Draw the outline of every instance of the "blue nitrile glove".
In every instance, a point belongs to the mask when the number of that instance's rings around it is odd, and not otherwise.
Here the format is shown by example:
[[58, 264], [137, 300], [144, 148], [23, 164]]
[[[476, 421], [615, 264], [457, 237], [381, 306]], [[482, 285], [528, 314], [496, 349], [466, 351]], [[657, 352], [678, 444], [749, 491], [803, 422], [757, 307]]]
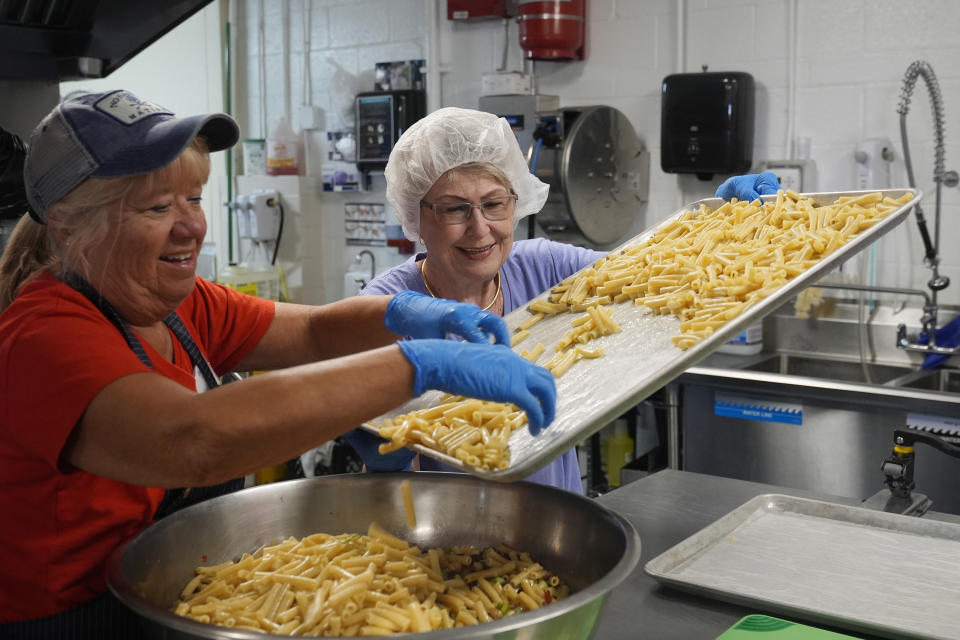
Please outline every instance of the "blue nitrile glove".
[[405, 471], [409, 469], [416, 452], [405, 447], [386, 454], [379, 454], [379, 446], [388, 441], [361, 428], [356, 428], [342, 435], [345, 439], [362, 459], [369, 472]]
[[[936, 337], [936, 345], [946, 347], [956, 347], [960, 342], [960, 316], [957, 316], [948, 323], [935, 331]], [[933, 369], [943, 364], [950, 356], [943, 354], [937, 354], [933, 353], [927, 355], [922, 364], [922, 369]], [[918, 336], [918, 343], [923, 344], [928, 344], [928, 337], [925, 331]]]
[[510, 338], [508, 330], [501, 318], [494, 314], [480, 309], [475, 305], [425, 295], [411, 291], [405, 291], [395, 295], [388, 304], [384, 320], [385, 326], [394, 333], [418, 339], [444, 338], [448, 334], [455, 334], [471, 342], [489, 342], [489, 336], [493, 336], [498, 343], [510, 345]]
[[512, 403], [526, 412], [530, 434], [536, 435], [553, 421], [555, 415], [556, 393], [554, 378], [550, 372], [522, 358], [505, 345], [488, 345], [442, 340], [409, 340], [397, 343], [415, 369], [414, 394], [418, 396], [430, 389], [491, 401]]
[[776, 194], [780, 187], [779, 180], [773, 172], [763, 172], [758, 174], [750, 174], [730, 177], [719, 186], [715, 195], [726, 200], [736, 197], [738, 200], [751, 202], [757, 199], [762, 195]]

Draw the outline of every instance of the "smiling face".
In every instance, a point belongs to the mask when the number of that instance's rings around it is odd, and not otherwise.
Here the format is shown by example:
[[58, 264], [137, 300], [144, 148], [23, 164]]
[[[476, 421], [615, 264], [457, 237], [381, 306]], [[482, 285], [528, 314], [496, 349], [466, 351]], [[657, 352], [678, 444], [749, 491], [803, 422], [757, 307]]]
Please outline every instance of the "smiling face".
[[148, 191], [135, 190], [124, 203], [116, 205], [109, 214], [115, 230], [98, 246], [94, 246], [89, 254], [90, 272], [98, 289], [131, 325], [144, 326], [161, 320], [183, 302], [193, 290], [197, 260], [206, 231], [206, 223], [201, 203], [202, 186], [194, 185], [161, 185]]
[[84, 237], [82, 231], [64, 237], [68, 248], [73, 240], [82, 254], [74, 266], [117, 310], [131, 326], [144, 327], [158, 324], [193, 292], [197, 261], [206, 231], [206, 222], [201, 203], [202, 188], [209, 171], [209, 161], [204, 147], [195, 145], [164, 169], [145, 176], [104, 182], [104, 192], [112, 188], [121, 188], [123, 193], [101, 208], [104, 232]]
[[[509, 255], [513, 244], [514, 228], [513, 203], [510, 202], [511, 214], [503, 220], [491, 221], [483, 217], [478, 208], [474, 208], [466, 223], [448, 225], [439, 223], [432, 208], [421, 206], [420, 231], [422, 240], [427, 248], [429, 279], [440, 295], [462, 300], [465, 292], [472, 294], [487, 283], [492, 283], [498, 271]], [[422, 200], [431, 203], [456, 202], [478, 203], [511, 193], [508, 187], [485, 173], [452, 170], [440, 178]]]

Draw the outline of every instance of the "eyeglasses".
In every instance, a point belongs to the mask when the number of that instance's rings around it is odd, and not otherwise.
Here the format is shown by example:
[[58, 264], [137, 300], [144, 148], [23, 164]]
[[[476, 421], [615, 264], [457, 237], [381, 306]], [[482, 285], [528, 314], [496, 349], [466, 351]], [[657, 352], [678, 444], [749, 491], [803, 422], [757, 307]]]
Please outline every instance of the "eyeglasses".
[[516, 193], [492, 198], [478, 203], [460, 202], [442, 202], [430, 203], [423, 201], [419, 202], [423, 206], [432, 209], [438, 224], [450, 225], [463, 224], [471, 217], [474, 208], [479, 208], [482, 215], [488, 221], [498, 221], [508, 218], [513, 212], [514, 204], [518, 199]]

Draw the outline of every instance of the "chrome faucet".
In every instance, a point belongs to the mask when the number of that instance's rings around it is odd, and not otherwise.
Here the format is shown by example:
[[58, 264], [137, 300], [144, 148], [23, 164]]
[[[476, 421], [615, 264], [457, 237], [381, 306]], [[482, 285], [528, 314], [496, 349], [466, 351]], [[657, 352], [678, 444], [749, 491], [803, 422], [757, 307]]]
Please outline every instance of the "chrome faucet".
[[363, 250], [357, 253], [357, 259], [358, 261], [365, 255], [369, 256], [371, 261], [371, 274], [370, 279], [372, 280], [376, 275], [376, 260], [375, 256], [371, 251], [367, 250]]
[[894, 430], [894, 446], [892, 452], [881, 464], [881, 469], [885, 477], [885, 488], [863, 501], [861, 506], [889, 512], [915, 516], [922, 516], [932, 505], [932, 501], [927, 495], [913, 492], [916, 487], [914, 478], [916, 463], [915, 444], [923, 443], [951, 456], [960, 458], [960, 448], [956, 437], [938, 433], [929, 433], [923, 429], [906, 428]]
[[906, 338], [906, 329], [902, 324], [898, 329], [898, 346], [906, 350], [953, 355], [960, 352], [960, 348], [937, 347], [936, 334], [938, 306], [937, 301], [938, 292], [946, 288], [950, 282], [948, 277], [939, 274], [939, 256], [941, 193], [943, 186], [956, 186], [960, 180], [957, 171], [944, 171], [944, 111], [940, 86], [932, 69], [926, 61], [915, 61], [909, 65], [904, 77], [898, 109], [905, 167], [910, 187], [916, 187], [909, 149], [906, 125], [906, 116], [909, 111], [910, 101], [918, 78], [922, 77], [927, 86], [932, 108], [935, 133], [935, 154], [934, 179], [935, 185], [934, 236], [931, 240], [924, 215], [919, 202], [915, 207], [916, 219], [925, 250], [924, 262], [933, 272], [927, 285], [931, 292], [929, 298], [925, 300], [924, 313], [922, 320], [924, 331], [929, 338], [926, 344], [911, 342]]

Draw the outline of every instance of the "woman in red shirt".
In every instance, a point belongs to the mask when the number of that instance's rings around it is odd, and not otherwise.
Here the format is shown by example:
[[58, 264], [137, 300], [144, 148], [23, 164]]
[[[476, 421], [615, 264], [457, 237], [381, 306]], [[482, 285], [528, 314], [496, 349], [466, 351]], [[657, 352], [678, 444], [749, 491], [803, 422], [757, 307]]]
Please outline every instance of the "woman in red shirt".
[[[239, 137], [236, 123], [223, 113], [183, 118], [123, 90], [83, 96], [58, 105], [34, 130], [23, 170], [30, 213], [19, 222], [0, 263], [0, 504], [5, 523], [0, 532], [0, 636], [135, 637], [133, 618], [107, 593], [102, 570], [108, 554], [164, 514], [200, 499], [238, 488], [238, 477], [291, 458], [432, 388], [516, 404], [527, 411], [533, 431], [552, 421], [555, 396], [552, 375], [512, 353], [502, 320], [473, 306], [409, 293], [348, 299], [318, 307], [263, 301], [195, 277], [195, 267], [207, 226], [200, 199], [209, 171], [209, 152], [231, 147]], [[218, 377], [230, 370], [272, 372], [218, 388]], [[468, 342], [444, 341], [446, 333], [461, 334]]]

